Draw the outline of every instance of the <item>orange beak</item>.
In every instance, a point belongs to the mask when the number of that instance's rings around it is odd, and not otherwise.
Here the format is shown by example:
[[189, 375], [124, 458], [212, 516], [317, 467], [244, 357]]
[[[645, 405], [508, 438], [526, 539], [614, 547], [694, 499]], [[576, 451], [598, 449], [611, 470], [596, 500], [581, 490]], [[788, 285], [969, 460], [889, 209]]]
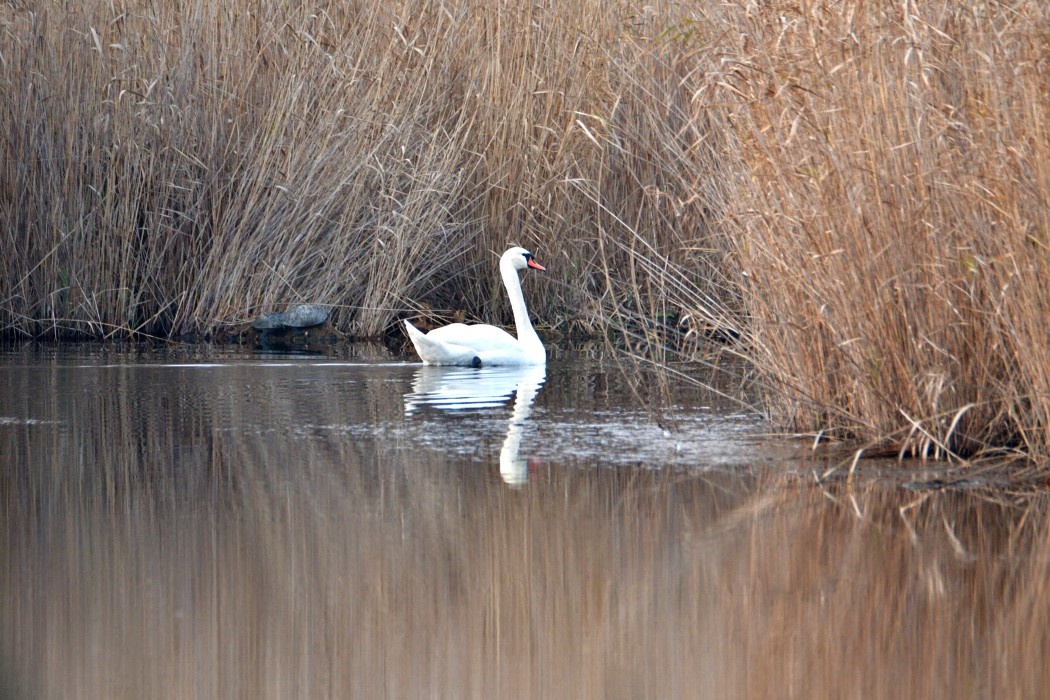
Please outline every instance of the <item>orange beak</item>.
[[528, 267], [543, 271], [545, 271], [545, 267], [537, 262], [533, 258], [529, 258], [528, 263]]

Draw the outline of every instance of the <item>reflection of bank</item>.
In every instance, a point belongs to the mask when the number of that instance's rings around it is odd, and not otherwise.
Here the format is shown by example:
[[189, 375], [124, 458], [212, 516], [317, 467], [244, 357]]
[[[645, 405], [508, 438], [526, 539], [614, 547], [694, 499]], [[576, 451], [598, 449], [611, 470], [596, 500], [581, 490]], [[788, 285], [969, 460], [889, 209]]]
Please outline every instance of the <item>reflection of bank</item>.
[[431, 406], [444, 410], [463, 410], [501, 407], [514, 397], [513, 409], [500, 455], [500, 473], [507, 484], [524, 484], [528, 477], [527, 460], [519, 457], [519, 448], [535, 397], [545, 381], [545, 366], [524, 367], [484, 367], [476, 369], [459, 367], [423, 366], [416, 371], [413, 383], [413, 392], [405, 396], [405, 412], [409, 415], [420, 407]]

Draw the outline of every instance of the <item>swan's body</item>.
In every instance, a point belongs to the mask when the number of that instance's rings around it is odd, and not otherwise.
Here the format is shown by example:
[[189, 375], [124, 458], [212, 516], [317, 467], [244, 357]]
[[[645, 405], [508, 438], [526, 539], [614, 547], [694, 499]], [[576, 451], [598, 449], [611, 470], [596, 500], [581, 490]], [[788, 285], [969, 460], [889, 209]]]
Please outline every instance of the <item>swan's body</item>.
[[541, 365], [546, 362], [546, 352], [529, 319], [517, 272], [528, 267], [541, 270], [546, 269], [534, 260], [531, 253], [522, 248], [515, 247], [508, 250], [501, 256], [499, 269], [512, 306], [517, 333], [517, 338], [503, 330], [491, 325], [455, 323], [424, 333], [405, 320], [407, 332], [418, 354], [426, 365], [493, 366], [497, 365], [510, 366]]

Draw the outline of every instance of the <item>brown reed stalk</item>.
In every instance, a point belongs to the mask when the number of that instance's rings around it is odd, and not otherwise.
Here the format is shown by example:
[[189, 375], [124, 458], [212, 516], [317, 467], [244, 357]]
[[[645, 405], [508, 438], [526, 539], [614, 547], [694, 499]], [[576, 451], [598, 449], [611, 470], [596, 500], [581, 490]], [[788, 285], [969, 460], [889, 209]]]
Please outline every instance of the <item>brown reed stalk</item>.
[[[598, 325], [605, 278], [597, 264], [599, 230], [622, 230], [603, 210], [647, 233], [666, 256], [680, 248], [677, 220], [684, 194], [667, 192], [660, 180], [686, 164], [658, 159], [666, 136], [686, 124], [685, 99], [672, 64], [652, 50], [666, 10], [637, 12], [625, 1], [599, 8], [540, 6], [525, 2], [453, 3], [418, 0], [402, 4], [311, 2], [263, 6], [232, 0], [185, 0], [156, 7], [141, 3], [4, 5], [0, 73], [6, 96], [0, 118], [8, 137], [0, 146], [0, 234], [7, 252], [0, 273], [0, 326], [9, 334], [66, 336], [212, 334], [276, 307], [300, 301], [332, 305], [336, 324], [354, 334], [375, 336], [405, 313], [467, 311], [472, 318], [507, 320], [506, 305], [493, 269], [496, 255], [512, 242], [534, 247], [551, 269], [547, 284], [527, 290], [541, 324]], [[628, 255], [619, 250], [605, 261], [613, 271], [617, 306], [633, 284], [625, 270]]]
[[972, 455], [1013, 445], [1038, 456], [1049, 447], [1050, 363], [1045, 333], [1048, 211], [1050, 104], [1047, 93], [1050, 15], [1043, 3], [945, 3], [779, 2], [761, 6], [713, 6], [704, 12], [703, 24], [721, 31], [704, 35], [694, 103], [699, 120], [709, 109], [719, 111], [732, 140], [726, 152], [737, 182], [723, 219], [749, 318], [749, 340], [756, 363], [774, 389], [768, 397], [782, 424], [801, 431], [837, 431], [920, 456]]
[[702, 342], [714, 337], [756, 366], [773, 418], [790, 430], [854, 437], [908, 454], [969, 456], [1006, 447], [1037, 456], [1050, 448], [1050, 356], [1045, 340], [1050, 101], [1047, 97], [1048, 14], [1043, 4], [802, 2], [719, 4], [549, 4], [521, 2], [305, 2], [261, 7], [238, 0], [185, 0], [164, 4], [7, 3], [0, 8], [0, 126], [0, 326], [5, 334], [73, 336], [214, 334], [282, 305], [303, 301], [332, 305], [335, 324], [355, 335], [376, 336], [405, 314], [509, 321], [494, 257], [511, 242], [532, 247], [551, 272], [525, 281], [530, 307], [539, 325], [626, 339], [631, 356], [661, 363], [671, 349], [723, 367]]

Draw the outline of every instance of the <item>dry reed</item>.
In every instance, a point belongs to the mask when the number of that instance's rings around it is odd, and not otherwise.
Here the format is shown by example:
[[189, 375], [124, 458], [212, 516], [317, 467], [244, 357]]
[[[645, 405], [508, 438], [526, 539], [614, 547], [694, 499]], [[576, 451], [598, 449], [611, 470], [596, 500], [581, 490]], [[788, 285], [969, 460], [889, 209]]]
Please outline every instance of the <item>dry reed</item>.
[[786, 2], [711, 6], [701, 23], [722, 33], [704, 32], [694, 105], [702, 113], [717, 111], [733, 141], [725, 165], [736, 186], [723, 214], [748, 312], [749, 349], [768, 382], [773, 415], [795, 430], [857, 436], [872, 445], [924, 456], [970, 456], [1008, 448], [1043, 456], [1050, 445], [1050, 352], [1046, 343], [1048, 194], [1050, 187], [1049, 15], [1045, 3]]
[[[505, 318], [505, 302], [492, 269], [496, 255], [513, 241], [534, 247], [552, 270], [547, 284], [528, 293], [545, 325], [574, 321], [592, 330], [645, 273], [603, 275], [598, 257], [612, 270], [625, 269], [621, 220], [663, 237], [667, 250], [684, 249], [661, 182], [665, 170], [686, 165], [667, 151], [663, 136], [685, 124], [687, 93], [651, 46], [660, 26], [651, 10], [639, 16], [628, 2], [613, 2], [602, 8], [540, 6], [520, 2], [296, 3], [279, 7], [218, 0], [187, 0], [162, 6], [147, 3], [7, 5], [0, 10], [5, 30], [0, 41], [0, 81], [6, 94], [0, 118], [7, 137], [0, 145], [0, 233], [7, 256], [0, 272], [0, 324], [8, 334], [71, 336], [211, 334], [272, 308], [303, 300], [335, 307], [334, 323], [356, 335], [375, 336], [406, 312], [466, 310], [473, 318]], [[655, 287], [643, 292], [645, 306], [660, 305]], [[617, 244], [604, 251], [599, 240], [611, 230]]]
[[872, 445], [928, 456], [970, 456], [1010, 448], [1035, 457], [1050, 450], [1050, 352], [1045, 341], [1050, 102], [1047, 92], [1050, 17], [1040, 2], [881, 4], [851, 2], [538, 4], [522, 2], [305, 2], [263, 7], [231, 0], [185, 0], [160, 7], [150, 3], [2, 5], [0, 42], [0, 243], [0, 326], [7, 335], [212, 335], [275, 307], [304, 300], [333, 306], [335, 324], [355, 335], [376, 336], [403, 315], [466, 312], [470, 319], [508, 320], [493, 268], [495, 255], [511, 242], [533, 247], [551, 271], [544, 280], [526, 279], [531, 307], [541, 325], [625, 337], [633, 356], [663, 361], [668, 347], [688, 352], [713, 335], [753, 361], [775, 422], [796, 431], [859, 438]]

